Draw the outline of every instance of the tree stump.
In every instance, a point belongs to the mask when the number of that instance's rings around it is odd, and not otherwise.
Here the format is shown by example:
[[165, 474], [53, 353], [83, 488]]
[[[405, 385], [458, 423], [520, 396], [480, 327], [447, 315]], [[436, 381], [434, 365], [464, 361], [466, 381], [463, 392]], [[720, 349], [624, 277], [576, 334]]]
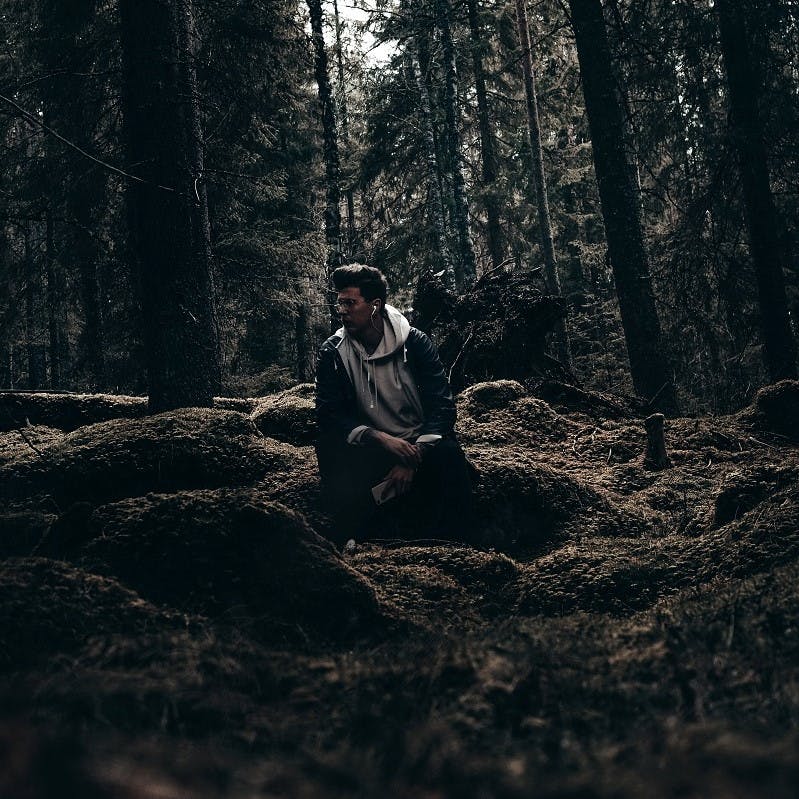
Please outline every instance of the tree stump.
[[644, 468], [650, 470], [662, 470], [671, 467], [671, 462], [666, 449], [664, 434], [664, 416], [661, 412], [651, 415], [645, 419], [645, 426], [647, 434], [647, 445], [644, 460]]

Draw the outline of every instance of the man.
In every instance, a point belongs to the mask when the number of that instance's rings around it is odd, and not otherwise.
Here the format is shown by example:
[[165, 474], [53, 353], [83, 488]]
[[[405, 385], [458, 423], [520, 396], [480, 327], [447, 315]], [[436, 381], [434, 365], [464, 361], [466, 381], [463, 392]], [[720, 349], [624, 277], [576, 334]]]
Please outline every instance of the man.
[[335, 525], [334, 537], [340, 541], [380, 536], [377, 507], [386, 501], [410, 503], [416, 512], [418, 525], [431, 537], [462, 538], [470, 521], [471, 487], [464, 455], [454, 436], [455, 406], [450, 387], [435, 347], [426, 334], [412, 327], [399, 311], [386, 303], [387, 285], [382, 273], [373, 267], [355, 264], [337, 268], [332, 275], [342, 327], [321, 346], [317, 367], [316, 405], [319, 434], [316, 449], [321, 475], [323, 500], [332, 512]]

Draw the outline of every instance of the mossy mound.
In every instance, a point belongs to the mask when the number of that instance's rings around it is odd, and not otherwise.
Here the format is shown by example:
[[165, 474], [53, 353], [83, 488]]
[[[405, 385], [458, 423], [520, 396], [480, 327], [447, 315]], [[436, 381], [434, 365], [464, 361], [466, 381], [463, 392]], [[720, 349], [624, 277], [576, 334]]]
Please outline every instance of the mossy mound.
[[260, 432], [267, 436], [299, 446], [312, 444], [316, 436], [315, 389], [314, 384], [301, 384], [288, 390], [275, 395], [259, 399], [250, 417]]
[[[146, 397], [106, 394], [88, 394], [29, 392], [0, 392], [0, 432], [9, 431], [30, 425], [35, 426], [47, 426], [65, 431], [71, 431], [81, 427], [115, 419], [138, 419], [148, 415], [148, 402]], [[229, 410], [247, 414], [253, 411], [256, 402], [252, 399], [215, 397], [214, 409]]]
[[0, 559], [24, 556], [33, 554], [47, 534], [50, 528], [57, 518], [56, 514], [33, 508], [13, 508], [0, 511]]
[[720, 526], [733, 521], [767, 500], [788, 486], [799, 483], [799, 467], [782, 467], [766, 466], [750, 468], [744, 467], [726, 475], [722, 483], [721, 491], [715, 496], [713, 511], [713, 525]]
[[206, 490], [131, 499], [97, 508], [89, 520], [95, 535], [82, 550], [81, 563], [100, 573], [112, 575], [157, 603], [227, 618], [264, 635], [302, 630], [334, 639], [384, 630], [388, 619], [377, 602], [372, 585], [344, 562], [331, 543], [317, 535], [300, 516], [252, 491]]
[[261, 436], [248, 418], [236, 412], [207, 409], [180, 409], [137, 420], [116, 420], [82, 428], [66, 436], [60, 443], [43, 449], [41, 453], [27, 453], [0, 467], [0, 480], [9, 496], [30, 496], [37, 493], [49, 494], [61, 503], [85, 500], [98, 504], [127, 496], [137, 496], [147, 492], [251, 484], [271, 471], [290, 468], [295, 459], [293, 447]]
[[774, 496], [763, 508], [756, 507], [729, 524], [704, 531], [692, 538], [675, 534], [659, 538], [635, 537], [610, 540], [603, 538], [574, 542], [559, 548], [530, 563], [522, 564], [519, 581], [519, 608], [525, 612], [557, 614], [576, 611], [609, 612], [619, 614], [650, 606], [655, 602], [688, 587], [702, 587], [719, 578], [747, 578], [799, 559], [799, 493], [793, 486]]
[[498, 380], [474, 384], [463, 390], [458, 396], [458, 401], [468, 416], [475, 418], [479, 418], [494, 411], [506, 408], [511, 403], [528, 395], [527, 391], [521, 383], [513, 380]]
[[516, 596], [515, 584], [518, 574], [518, 564], [503, 554], [481, 551], [465, 546], [405, 546], [387, 549], [379, 546], [367, 545], [360, 548], [352, 559], [352, 565], [371, 579], [378, 591], [398, 603], [406, 615], [426, 626], [462, 627], [465, 618], [492, 617], [510, 612]]
[[512, 399], [506, 407], [490, 408], [472, 401], [459, 401], [459, 416], [456, 426], [456, 434], [463, 445], [475, 444], [514, 445], [531, 447], [544, 443], [563, 442], [576, 436], [582, 427], [557, 414], [544, 401], [528, 396]]
[[799, 442], [799, 380], [783, 380], [771, 385], [763, 387], [757, 393], [752, 408], [755, 424], [760, 428], [787, 438], [792, 441]]
[[221, 634], [207, 626], [203, 629], [140, 632], [136, 634], [115, 634], [95, 636], [71, 656], [68, 670], [51, 666], [36, 697], [35, 709], [43, 718], [56, 717], [71, 724], [102, 721], [118, 730], [132, 731], [161, 729], [172, 733], [192, 736], [204, 734], [208, 729], [240, 728], [254, 709], [253, 702], [278, 698], [291, 682], [291, 676], [278, 673], [277, 658], [245, 638]]
[[523, 549], [536, 550], [572, 537], [642, 534], [649, 528], [649, 522], [643, 514], [635, 514], [612, 501], [608, 495], [596, 489], [581, 477], [559, 471], [545, 464], [528, 450], [521, 447], [484, 447], [470, 447], [467, 454], [477, 470], [475, 491], [477, 524], [485, 537], [484, 542], [502, 547], [515, 545]]
[[167, 628], [174, 629], [185, 625], [185, 618], [158, 608], [144, 600], [132, 590], [113, 579], [93, 574], [69, 564], [44, 558], [11, 558], [0, 563], [0, 670], [7, 672], [20, 670], [38, 663], [45, 663], [55, 654], [69, 653], [84, 645], [88, 638], [102, 634], [123, 633], [127, 635]]
[[65, 434], [62, 430], [52, 427], [30, 424], [5, 432], [0, 432], [0, 465], [24, 455], [37, 452], [62, 440]]
[[45, 425], [69, 432], [80, 427], [114, 419], [137, 419], [147, 415], [147, 399], [143, 397], [105, 394], [63, 394], [11, 392], [0, 392], [0, 430], [7, 431], [29, 424], [36, 425]]

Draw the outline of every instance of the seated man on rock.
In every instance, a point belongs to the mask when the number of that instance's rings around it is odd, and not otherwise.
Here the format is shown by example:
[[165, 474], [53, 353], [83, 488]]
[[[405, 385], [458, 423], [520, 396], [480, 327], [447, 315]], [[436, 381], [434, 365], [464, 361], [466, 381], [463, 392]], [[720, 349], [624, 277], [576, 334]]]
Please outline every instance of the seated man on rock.
[[321, 345], [317, 367], [316, 402], [318, 437], [316, 448], [322, 484], [322, 498], [334, 517], [336, 541], [385, 536], [385, 522], [378, 519], [377, 506], [392, 499], [380, 515], [397, 504], [396, 496], [415, 514], [414, 524], [432, 538], [463, 539], [471, 519], [471, 484], [464, 455], [454, 436], [455, 405], [445, 372], [433, 343], [426, 334], [412, 327], [399, 311], [386, 303], [387, 285], [383, 273], [372, 267], [354, 264], [337, 268], [332, 275], [342, 327]]

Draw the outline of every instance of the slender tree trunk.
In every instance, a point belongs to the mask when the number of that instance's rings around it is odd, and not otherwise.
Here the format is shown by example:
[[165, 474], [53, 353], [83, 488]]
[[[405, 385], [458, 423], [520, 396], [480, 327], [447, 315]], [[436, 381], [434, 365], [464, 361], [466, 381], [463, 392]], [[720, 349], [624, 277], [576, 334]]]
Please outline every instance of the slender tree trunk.
[[[323, 14], [320, 0], [306, 0], [309, 9], [315, 60], [315, 75], [322, 118], [323, 149], [326, 177], [326, 202], [324, 218], [326, 240], [328, 247], [328, 275], [343, 262], [341, 240], [340, 193], [340, 166], [333, 92], [329, 76], [328, 59], [323, 36]], [[332, 317], [334, 326], [339, 322], [334, 313]]]
[[67, 198], [67, 209], [70, 215], [75, 221], [70, 257], [77, 269], [82, 317], [82, 327], [79, 339], [83, 369], [91, 387], [98, 389], [104, 388], [106, 380], [105, 375], [104, 330], [101, 307], [98, 274], [98, 251], [92, 228], [95, 221], [89, 198], [85, 196], [87, 192], [73, 185], [69, 190]]
[[[526, 0], [516, 0], [516, 13], [518, 32], [522, 54], [522, 62], [525, 90], [528, 134], [531, 151], [532, 169], [532, 179], [537, 203], [540, 238], [544, 262], [544, 273], [549, 293], [558, 297], [562, 296], [560, 280], [555, 254], [551, 220], [549, 211], [547, 185], [543, 162], [543, 155], [535, 78], [526, 5]], [[567, 366], [571, 367], [571, 356], [568, 332], [565, 317], [558, 321], [555, 331], [556, 345], [559, 359]]]
[[35, 291], [33, 269], [33, 262], [31, 250], [29, 223], [25, 222], [23, 233], [23, 273], [25, 306], [24, 325], [28, 378], [28, 387], [33, 390], [38, 389], [38, 383], [36, 379], [35, 360], [33, 346], [35, 319], [34, 305]]
[[769, 181], [766, 149], [758, 104], [758, 70], [754, 68], [752, 49], [740, 0], [716, 0], [715, 8], [718, 16], [722, 49], [729, 90], [730, 116], [733, 141], [738, 155], [751, 254], [756, 273], [766, 364], [771, 380], [797, 377], [797, 347], [788, 312], [783, 269], [783, 253], [779, 243], [777, 213]]
[[442, 44], [445, 69], [445, 89], [446, 149], [449, 171], [452, 176], [453, 208], [453, 220], [458, 246], [458, 255], [455, 261], [456, 282], [458, 289], [476, 277], [476, 267], [474, 253], [469, 230], [469, 213], [460, 154], [459, 110], [456, 59], [451, 27], [451, 13], [449, 0], [436, 0], [437, 15]]
[[308, 380], [309, 368], [309, 323], [307, 307], [305, 302], [300, 302], [297, 307], [295, 315], [295, 334], [297, 378], [300, 383], [304, 383]]
[[[349, 121], [345, 79], [341, 30], [341, 22], [338, 9], [338, 0], [333, 0], [333, 4], [335, 19], [336, 43], [336, 52], [338, 73], [339, 93], [340, 97], [339, 104], [341, 120], [341, 127], [344, 150], [347, 160], [351, 154], [351, 147], [349, 131]], [[354, 193], [350, 178], [348, 178], [345, 192], [345, 197], [347, 212], [347, 251], [351, 256], [356, 248], [357, 237], [355, 221], [355, 214]]]
[[504, 244], [500, 217], [496, 183], [498, 175], [490, 113], [487, 94], [483, 61], [484, 38], [479, 20], [477, 0], [467, 0], [469, 24], [472, 41], [470, 49], [471, 53], [477, 103], [477, 113], [480, 137], [482, 190], [487, 220], [486, 232], [492, 267], [498, 267], [504, 259]]
[[39, 281], [32, 249], [30, 223], [26, 222], [23, 231], [24, 247], [25, 315], [25, 337], [28, 377], [28, 386], [32, 391], [40, 388], [42, 381], [40, 370], [39, 348], [36, 341], [37, 322], [36, 317], [36, 310], [39, 288]]
[[406, 71], [410, 81], [415, 81], [420, 95], [420, 119], [425, 145], [427, 160], [428, 194], [428, 205], [437, 245], [438, 253], [445, 275], [445, 282], [449, 288], [454, 289], [456, 284], [455, 271], [447, 240], [443, 203], [440, 188], [440, 176], [433, 129], [429, 95], [427, 85], [415, 56], [406, 50]]
[[580, 66], [584, 97], [591, 133], [593, 153], [610, 260], [614, 275], [633, 382], [636, 392], [657, 408], [668, 413], [676, 412], [677, 404], [669, 362], [655, 304], [643, 231], [639, 199], [625, 151], [625, 121], [614, 87], [610, 52], [600, 0], [569, 0]]
[[129, 181], [127, 189], [130, 226], [140, 279], [150, 409], [154, 412], [185, 406], [211, 406], [220, 381], [219, 355], [214, 311], [210, 239], [206, 190], [203, 178], [203, 151], [192, 41], [191, 0], [120, 0], [121, 34], [123, 65], [123, 116], [126, 152], [129, 168], [146, 182]]
[[65, 288], [62, 269], [55, 256], [54, 227], [52, 209], [48, 206], [45, 213], [46, 246], [46, 279], [48, 330], [48, 349], [50, 369], [50, 388], [57, 389], [62, 386], [67, 357], [65, 313]]

